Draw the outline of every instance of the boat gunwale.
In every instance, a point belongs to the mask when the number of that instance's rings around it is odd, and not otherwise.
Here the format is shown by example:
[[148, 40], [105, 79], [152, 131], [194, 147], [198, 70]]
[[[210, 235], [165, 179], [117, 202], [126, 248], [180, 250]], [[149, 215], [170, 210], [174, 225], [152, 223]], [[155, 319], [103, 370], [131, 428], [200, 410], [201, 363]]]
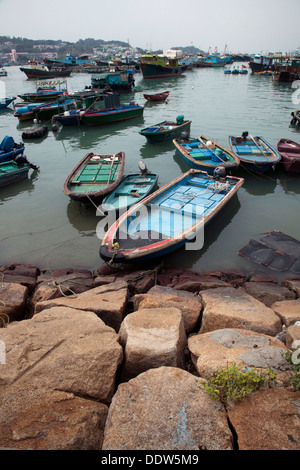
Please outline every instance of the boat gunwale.
[[[271, 155], [270, 156], [264, 155], [263, 151], [262, 153], [260, 154], [266, 158], [263, 160], [255, 160], [255, 155], [253, 155], [254, 159], [247, 158], [243, 158], [249, 156], [250, 158], [251, 154], [250, 153], [242, 156], [238, 156], [241, 162], [252, 164], [259, 166], [262, 166], [268, 164], [272, 164], [272, 165], [279, 162], [281, 158], [278, 151], [274, 150], [276, 149], [270, 145], [265, 139], [260, 136], [255, 136], [253, 140], [258, 139], [265, 144], [266, 148], [270, 150], [271, 151]], [[232, 139], [236, 139], [236, 136], [229, 136], [228, 139], [229, 145], [232, 152], [236, 155], [235, 151], [233, 147], [234, 143], [233, 144]], [[259, 145], [259, 142], [256, 143]], [[257, 154], [256, 157], [258, 156]]]

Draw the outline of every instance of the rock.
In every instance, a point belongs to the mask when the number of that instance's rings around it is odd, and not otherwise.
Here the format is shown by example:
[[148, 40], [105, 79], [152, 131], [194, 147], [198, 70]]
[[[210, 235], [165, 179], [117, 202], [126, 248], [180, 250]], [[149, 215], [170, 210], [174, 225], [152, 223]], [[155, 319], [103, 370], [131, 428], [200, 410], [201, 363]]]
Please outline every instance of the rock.
[[[225, 367], [229, 364], [234, 363], [240, 368], [251, 367], [265, 369], [271, 368], [280, 373], [291, 368], [283, 356], [284, 352], [287, 350], [283, 343], [278, 339], [270, 336], [259, 334], [253, 331], [229, 328], [192, 336], [188, 340], [188, 346], [191, 353], [191, 357], [194, 364], [199, 375], [204, 378], [210, 378], [220, 367]], [[282, 373], [282, 381], [287, 382], [288, 378]]]
[[94, 279], [91, 272], [87, 270], [63, 269], [44, 272], [37, 278], [37, 286], [33, 294], [30, 306], [30, 313], [33, 314], [35, 309], [35, 305], [40, 302], [64, 296], [70, 296], [84, 292], [94, 287]]
[[35, 307], [35, 314], [45, 309], [60, 306], [75, 308], [79, 310], [92, 311], [103, 320], [105, 324], [113, 328], [118, 331], [124, 316], [126, 305], [128, 292], [127, 291], [127, 283], [122, 280], [117, 280], [115, 282], [97, 287], [72, 297], [62, 297], [46, 301], [38, 302]]
[[237, 435], [239, 450], [300, 450], [300, 393], [294, 392], [280, 388], [272, 388], [258, 391], [239, 402], [235, 403], [228, 411], [229, 420]]
[[120, 384], [110, 406], [104, 434], [103, 450], [177, 450], [232, 450], [232, 436], [227, 421], [225, 411], [219, 403], [212, 401], [207, 393], [200, 388], [203, 380], [179, 368], [167, 367], [161, 367], [157, 369], [151, 369], [126, 383]]
[[211, 289], [200, 292], [200, 294], [204, 307], [202, 322], [200, 333], [205, 333], [209, 331], [226, 328], [240, 328], [253, 331], [271, 336], [275, 336], [281, 329], [281, 322], [272, 310], [251, 296], [242, 288], [235, 289], [231, 288], [223, 288]]
[[175, 289], [161, 286], [155, 286], [149, 290], [147, 294], [137, 294], [132, 299], [134, 310], [138, 310], [140, 308], [155, 308], [174, 307], [180, 309], [183, 319], [184, 327], [187, 334], [195, 328], [200, 317], [202, 306], [200, 300], [193, 293], [182, 291], [176, 291]]
[[125, 358], [122, 369], [122, 380], [128, 380], [149, 369], [164, 366], [184, 367], [184, 349], [186, 345], [186, 339], [181, 312], [175, 308], [143, 308], [126, 316], [121, 325], [119, 332], [121, 343], [124, 346]]
[[292, 350], [297, 349], [300, 345], [300, 322], [296, 322], [296, 324], [289, 326], [286, 331], [286, 347]]
[[9, 266], [0, 266], [0, 281], [3, 281], [7, 283], [15, 283], [20, 284], [28, 288], [29, 294], [34, 290], [36, 283], [37, 277], [40, 271], [37, 267], [31, 265], [17, 264], [13, 264]]
[[230, 285], [226, 282], [215, 277], [211, 276], [201, 276], [196, 280], [185, 278], [181, 276], [179, 281], [174, 285], [175, 289], [188, 291], [193, 292], [198, 292], [207, 289], [212, 289], [222, 287], [229, 287]]
[[288, 288], [294, 292], [296, 292], [295, 293], [298, 299], [300, 296], [300, 280], [284, 280], [286, 281], [282, 281], [282, 285]]
[[283, 324], [287, 327], [293, 325], [296, 321], [300, 321], [300, 298], [295, 300], [288, 300], [279, 302], [275, 302], [271, 307], [281, 320]]
[[116, 372], [123, 358], [123, 352], [119, 342], [119, 337], [113, 329], [107, 326], [92, 312], [84, 312], [79, 310], [63, 307], [45, 309], [28, 320], [11, 323], [5, 328], [0, 329], [0, 340], [6, 344], [6, 363], [0, 367], [0, 387], [11, 386], [16, 383], [21, 387], [43, 388], [53, 390], [60, 390], [95, 399], [106, 403], [110, 402], [114, 392]]
[[108, 407], [98, 402], [77, 397], [73, 394], [60, 391], [32, 388], [29, 382], [26, 387], [12, 387], [1, 393], [0, 402], [1, 409], [0, 422], [0, 442], [1, 448], [22, 450], [101, 450]]
[[[9, 322], [23, 319], [26, 313], [26, 304], [28, 293], [28, 288], [25, 286], [17, 283], [1, 282], [0, 285], [0, 317], [7, 323], [6, 315], [8, 316]], [[2, 326], [2, 319], [0, 324]]]
[[246, 282], [243, 286], [247, 293], [251, 295], [269, 307], [274, 303], [278, 301], [295, 299], [295, 293], [285, 287], [277, 285], [273, 283], [267, 282]]

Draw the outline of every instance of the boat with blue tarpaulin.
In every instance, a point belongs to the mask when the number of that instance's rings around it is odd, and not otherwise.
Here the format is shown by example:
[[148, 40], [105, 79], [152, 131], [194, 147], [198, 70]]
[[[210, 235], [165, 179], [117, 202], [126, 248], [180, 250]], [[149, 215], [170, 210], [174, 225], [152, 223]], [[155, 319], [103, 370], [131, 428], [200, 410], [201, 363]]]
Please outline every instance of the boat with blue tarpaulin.
[[182, 132], [190, 133], [191, 120], [185, 120], [184, 116], [180, 115], [176, 117], [176, 121], [172, 121], [166, 120], [142, 129], [138, 132], [143, 136], [146, 137], [147, 141], [151, 143], [162, 142], [174, 139], [179, 136], [180, 136]]

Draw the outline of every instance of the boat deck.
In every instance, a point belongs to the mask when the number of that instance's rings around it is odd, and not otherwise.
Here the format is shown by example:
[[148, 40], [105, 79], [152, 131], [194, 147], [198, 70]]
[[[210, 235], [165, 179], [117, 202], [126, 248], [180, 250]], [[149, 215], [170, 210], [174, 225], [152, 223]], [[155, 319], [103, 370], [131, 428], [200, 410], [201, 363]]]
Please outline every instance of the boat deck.
[[73, 191], [79, 192], [83, 192], [91, 190], [91, 185], [96, 186], [100, 189], [115, 181], [118, 175], [119, 164], [119, 160], [115, 160], [113, 163], [110, 159], [101, 158], [101, 159], [94, 161], [90, 161], [87, 163], [76, 172], [75, 173], [70, 181], [69, 185], [69, 189]]

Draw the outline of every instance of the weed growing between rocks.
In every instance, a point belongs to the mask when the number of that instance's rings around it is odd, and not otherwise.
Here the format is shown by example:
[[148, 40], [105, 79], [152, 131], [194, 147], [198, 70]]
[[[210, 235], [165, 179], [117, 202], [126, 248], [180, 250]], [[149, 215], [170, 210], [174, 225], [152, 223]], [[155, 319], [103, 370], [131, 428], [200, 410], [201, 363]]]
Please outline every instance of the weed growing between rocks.
[[212, 400], [219, 400], [227, 410], [229, 408], [231, 403], [242, 399], [254, 392], [260, 389], [274, 386], [276, 381], [276, 373], [270, 369], [264, 371], [257, 369], [252, 369], [246, 368], [241, 369], [237, 367], [235, 363], [231, 363], [225, 367], [219, 368], [207, 382], [202, 386], [210, 396]]
[[290, 380], [292, 384], [295, 389], [296, 390], [300, 392], [300, 347], [293, 352], [289, 351], [288, 350], [285, 354], [285, 358], [290, 365], [292, 370], [292, 374]]

